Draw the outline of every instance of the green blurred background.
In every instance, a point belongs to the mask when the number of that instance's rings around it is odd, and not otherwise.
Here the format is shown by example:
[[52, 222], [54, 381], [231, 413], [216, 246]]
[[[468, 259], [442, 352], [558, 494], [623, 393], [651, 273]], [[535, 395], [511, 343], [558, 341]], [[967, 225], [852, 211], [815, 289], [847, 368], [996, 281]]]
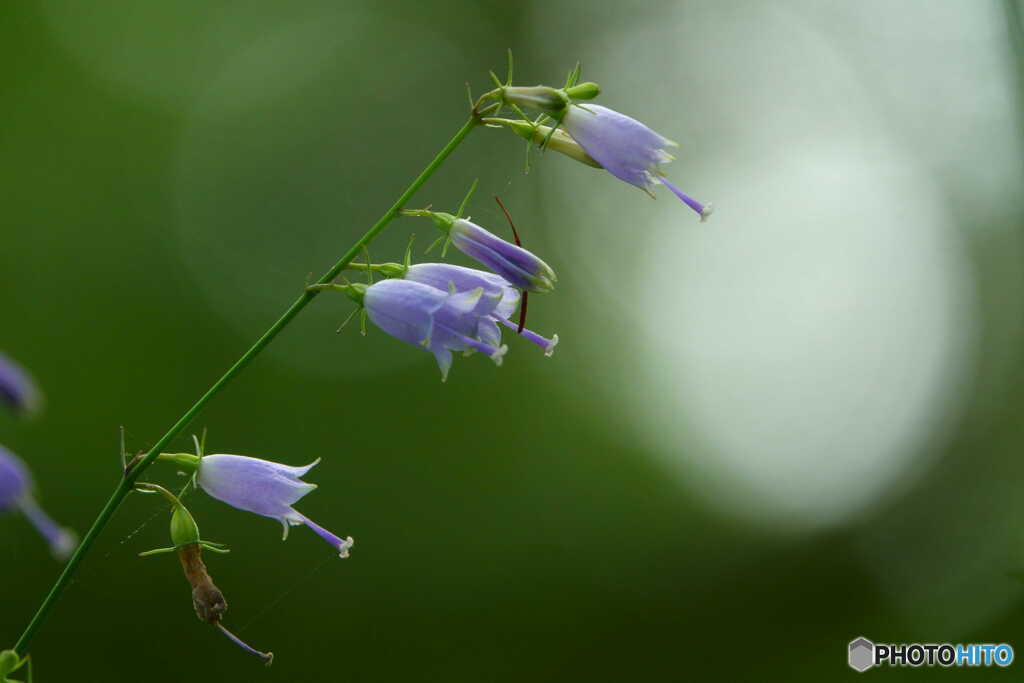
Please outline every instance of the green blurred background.
[[[301, 681], [830, 680], [850, 675], [845, 646], [860, 634], [878, 642], [1008, 642], [1024, 655], [1024, 606], [1014, 573], [1023, 569], [1021, 376], [1024, 372], [1021, 25], [1013, 2], [536, 2], [275, 2], [9, 0], [0, 7], [0, 112], [3, 350], [32, 370], [47, 397], [47, 410], [30, 424], [0, 418], [0, 441], [31, 463], [44, 507], [61, 522], [84, 532], [117, 481], [117, 426], [124, 424], [132, 451], [146, 449], [301, 291], [361, 234], [461, 124], [468, 80], [479, 93], [512, 47], [520, 84], [559, 84], [577, 59], [604, 90], [602, 101], [682, 143], [671, 179], [718, 210], [705, 226], [663, 190], [655, 202], [607, 175], [549, 154], [524, 175], [522, 142], [505, 131], [475, 132], [412, 203], [450, 210], [476, 177], [473, 219], [502, 232], [504, 223], [490, 196], [501, 194], [530, 246], [558, 270], [560, 288], [530, 305], [530, 327], [563, 339], [553, 359], [515, 338], [502, 369], [478, 357], [457, 360], [445, 385], [431, 357], [377, 332], [333, 334], [351, 308], [338, 297], [321, 296], [192, 426], [210, 428], [209, 449], [299, 464], [323, 457], [301, 511], [357, 544], [345, 562], [304, 528], [282, 544], [278, 525], [199, 495], [190, 500], [205, 537], [231, 544], [232, 554], [207, 560], [231, 607], [224, 622], [254, 646], [277, 653], [269, 671], [195, 619], [179, 565], [171, 556], [137, 559], [136, 552], [167, 544], [167, 512], [151, 498], [131, 497], [97, 544], [32, 648], [38, 681]], [[0, 646], [14, 642], [60, 569], [24, 519], [0, 518]], [[430, 223], [403, 218], [372, 247], [374, 260], [397, 260], [411, 231], [432, 240]], [[1012, 672], [967, 669], [956, 675], [979, 679]], [[154, 467], [147, 478], [175, 483], [174, 472]], [[890, 670], [888, 679], [937, 672]]]

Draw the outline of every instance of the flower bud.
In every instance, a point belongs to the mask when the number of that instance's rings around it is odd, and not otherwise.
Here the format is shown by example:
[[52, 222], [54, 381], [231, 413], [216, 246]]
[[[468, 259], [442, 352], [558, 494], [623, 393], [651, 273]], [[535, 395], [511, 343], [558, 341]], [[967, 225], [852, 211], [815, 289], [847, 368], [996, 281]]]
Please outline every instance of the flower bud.
[[515, 287], [528, 291], [545, 292], [551, 291], [557, 278], [553, 270], [541, 259], [527, 250], [500, 238], [481, 227], [464, 219], [460, 218], [454, 221], [449, 231], [449, 236], [455, 247], [502, 277]]
[[175, 547], [179, 547], [189, 544], [199, 543], [201, 539], [197, 525], [194, 519], [187, 509], [182, 505], [176, 505], [172, 514], [170, 525], [170, 533], [172, 541]]
[[504, 103], [521, 107], [527, 107], [539, 110], [549, 114], [558, 115], [565, 110], [569, 103], [568, 98], [564, 92], [547, 86], [535, 86], [529, 87], [515, 86], [501, 87], [501, 96]]
[[585, 82], [566, 89], [565, 92], [572, 100], [590, 100], [595, 98], [600, 95], [601, 90], [597, 83], [589, 82]]
[[4, 650], [0, 652], [0, 680], [6, 680], [6, 676], [14, 672], [24, 663], [15, 650]]

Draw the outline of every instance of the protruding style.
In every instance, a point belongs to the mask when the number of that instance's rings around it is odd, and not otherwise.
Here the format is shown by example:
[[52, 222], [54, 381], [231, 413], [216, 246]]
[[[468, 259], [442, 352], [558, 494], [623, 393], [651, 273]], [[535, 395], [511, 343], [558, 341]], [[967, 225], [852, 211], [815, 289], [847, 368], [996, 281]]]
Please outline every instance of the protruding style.
[[33, 525], [49, 544], [52, 552], [56, 558], [63, 560], [73, 551], [77, 541], [75, 534], [69, 530], [59, 526], [42, 510], [31, 493], [32, 481], [27, 468], [22, 460], [0, 445], [0, 511], [17, 511], [22, 513]]

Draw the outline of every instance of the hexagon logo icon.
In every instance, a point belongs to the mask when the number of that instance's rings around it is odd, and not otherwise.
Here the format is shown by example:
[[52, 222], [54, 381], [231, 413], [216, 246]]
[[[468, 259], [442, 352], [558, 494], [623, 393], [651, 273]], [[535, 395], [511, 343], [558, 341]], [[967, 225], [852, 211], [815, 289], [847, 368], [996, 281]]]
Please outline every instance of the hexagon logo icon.
[[865, 638], [859, 637], [849, 643], [848, 650], [848, 660], [849, 666], [859, 672], [863, 672], [870, 668], [874, 665], [874, 644]]

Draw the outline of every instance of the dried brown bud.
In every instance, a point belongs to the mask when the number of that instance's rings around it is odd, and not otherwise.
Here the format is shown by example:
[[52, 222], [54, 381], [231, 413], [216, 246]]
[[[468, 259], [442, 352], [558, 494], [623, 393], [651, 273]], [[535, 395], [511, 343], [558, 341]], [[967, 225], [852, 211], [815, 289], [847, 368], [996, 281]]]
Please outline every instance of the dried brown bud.
[[210, 624], [217, 624], [227, 608], [227, 603], [222, 593], [215, 585], [209, 575], [201, 556], [201, 547], [197, 543], [184, 546], [178, 548], [179, 557], [186, 577], [193, 589], [192, 594], [194, 608], [197, 616], [200, 620]]

